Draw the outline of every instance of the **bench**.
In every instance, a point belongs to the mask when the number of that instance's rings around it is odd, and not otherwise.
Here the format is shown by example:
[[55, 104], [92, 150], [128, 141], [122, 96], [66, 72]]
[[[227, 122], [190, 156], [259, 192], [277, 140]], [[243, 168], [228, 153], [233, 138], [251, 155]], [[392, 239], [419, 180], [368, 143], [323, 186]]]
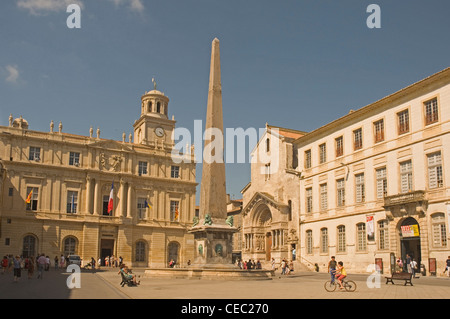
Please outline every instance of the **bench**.
[[121, 270], [120, 273], [122, 280], [120, 284], [122, 288], [123, 287], [126, 285], [130, 287], [137, 285], [134, 283], [132, 278], [127, 278]]
[[404, 280], [405, 282], [404, 286], [405, 285], [410, 284], [412, 287], [413, 285], [411, 280], [412, 278], [412, 273], [402, 272], [394, 272], [390, 277], [386, 277], [386, 283], [387, 285], [390, 281], [393, 285], [394, 284], [393, 280]]

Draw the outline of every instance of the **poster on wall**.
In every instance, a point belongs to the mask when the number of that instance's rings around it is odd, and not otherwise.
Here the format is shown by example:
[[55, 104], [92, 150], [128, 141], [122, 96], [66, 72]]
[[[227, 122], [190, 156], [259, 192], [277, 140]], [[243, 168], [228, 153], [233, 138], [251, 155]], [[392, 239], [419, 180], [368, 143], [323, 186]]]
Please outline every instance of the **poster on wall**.
[[374, 216], [366, 216], [366, 224], [367, 234], [368, 240], [374, 240]]
[[418, 225], [407, 225], [405, 226], [401, 226], [402, 237], [404, 238], [411, 237], [418, 237], [419, 235], [419, 229]]

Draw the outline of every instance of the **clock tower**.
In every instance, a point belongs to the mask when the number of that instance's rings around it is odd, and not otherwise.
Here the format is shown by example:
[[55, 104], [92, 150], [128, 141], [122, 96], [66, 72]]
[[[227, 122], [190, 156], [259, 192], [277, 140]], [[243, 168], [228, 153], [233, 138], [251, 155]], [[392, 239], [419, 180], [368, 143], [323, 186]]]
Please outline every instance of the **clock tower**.
[[144, 94], [141, 99], [141, 116], [134, 124], [134, 143], [139, 144], [143, 144], [151, 146], [160, 147], [164, 145], [173, 145], [172, 134], [176, 121], [168, 119], [168, 110], [169, 98], [156, 89], [156, 83], [154, 89]]

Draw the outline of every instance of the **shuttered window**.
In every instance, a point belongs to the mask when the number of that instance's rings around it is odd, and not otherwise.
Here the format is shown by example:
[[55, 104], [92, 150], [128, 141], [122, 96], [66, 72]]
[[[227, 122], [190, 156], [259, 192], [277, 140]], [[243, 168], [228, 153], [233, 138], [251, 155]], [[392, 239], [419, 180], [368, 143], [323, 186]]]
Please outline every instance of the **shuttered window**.
[[405, 161], [407, 162], [400, 163], [401, 185], [401, 193], [405, 193], [409, 192], [413, 190], [412, 171], [412, 162], [410, 161]]
[[308, 213], [311, 213], [313, 208], [312, 188], [308, 188], [307, 190], [306, 188], [306, 209]]
[[364, 177], [364, 173], [355, 175], [356, 196], [356, 201], [357, 203], [361, 203], [365, 201], [365, 190]]
[[321, 211], [327, 210], [328, 208], [328, 201], [327, 188], [327, 184], [321, 184], [320, 187], [320, 207]]
[[427, 156], [428, 164], [428, 176], [429, 188], [431, 189], [436, 188], [443, 187], [443, 180], [442, 163], [441, 152], [436, 152], [438, 153], [434, 153]]
[[337, 205], [338, 207], [346, 205], [345, 204], [345, 184], [344, 179], [340, 179], [336, 181], [337, 191]]
[[432, 214], [432, 226], [433, 246], [443, 248], [447, 247], [447, 234], [445, 220], [445, 215], [442, 213]]
[[376, 170], [377, 188], [377, 199], [381, 199], [387, 196], [387, 180], [386, 169], [385, 167]]

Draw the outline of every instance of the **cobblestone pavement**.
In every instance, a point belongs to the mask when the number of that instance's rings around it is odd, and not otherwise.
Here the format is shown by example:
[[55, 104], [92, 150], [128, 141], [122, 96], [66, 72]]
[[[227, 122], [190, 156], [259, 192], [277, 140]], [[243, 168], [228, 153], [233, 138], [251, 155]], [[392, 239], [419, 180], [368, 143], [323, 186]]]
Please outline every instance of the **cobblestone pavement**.
[[353, 292], [336, 291], [331, 293], [324, 290], [324, 282], [329, 279], [329, 275], [324, 273], [303, 272], [294, 275], [282, 276], [278, 274], [271, 280], [252, 280], [232, 281], [185, 279], [164, 279], [146, 278], [142, 276], [144, 271], [134, 269], [135, 274], [141, 275], [141, 284], [137, 287], [119, 287], [120, 277], [116, 272], [110, 271], [97, 273], [104, 279], [120, 289], [122, 293], [133, 299], [337, 299], [450, 299], [450, 278], [440, 277], [425, 277], [413, 279], [413, 286], [404, 286], [404, 282], [397, 281], [395, 285], [387, 284], [384, 275], [381, 275], [378, 288], [374, 287], [376, 283], [375, 279], [366, 284], [370, 274], [349, 274], [349, 278], [357, 282], [357, 290]]
[[[66, 286], [69, 273], [59, 270], [51, 270], [44, 273], [44, 279], [37, 279], [37, 274], [31, 279], [27, 279], [27, 272], [23, 271], [19, 282], [14, 282], [12, 272], [0, 275], [0, 299], [157, 299], [273, 299], [450, 299], [450, 277], [423, 277], [413, 280], [413, 286], [405, 286], [399, 281], [395, 285], [387, 284], [383, 275], [381, 275], [378, 288], [369, 288], [367, 281], [370, 274], [349, 274], [349, 278], [357, 282], [357, 289], [354, 293], [338, 291], [330, 293], [325, 291], [324, 283], [330, 277], [324, 273], [303, 272], [287, 276], [276, 275], [272, 280], [251, 280], [231, 281], [187, 279], [156, 279], [143, 277], [144, 269], [134, 269], [134, 273], [141, 275], [139, 287], [119, 287], [121, 279], [117, 269], [105, 269], [94, 272], [83, 270], [81, 274], [81, 289], [70, 289]], [[371, 281], [372, 286], [377, 282]]]

